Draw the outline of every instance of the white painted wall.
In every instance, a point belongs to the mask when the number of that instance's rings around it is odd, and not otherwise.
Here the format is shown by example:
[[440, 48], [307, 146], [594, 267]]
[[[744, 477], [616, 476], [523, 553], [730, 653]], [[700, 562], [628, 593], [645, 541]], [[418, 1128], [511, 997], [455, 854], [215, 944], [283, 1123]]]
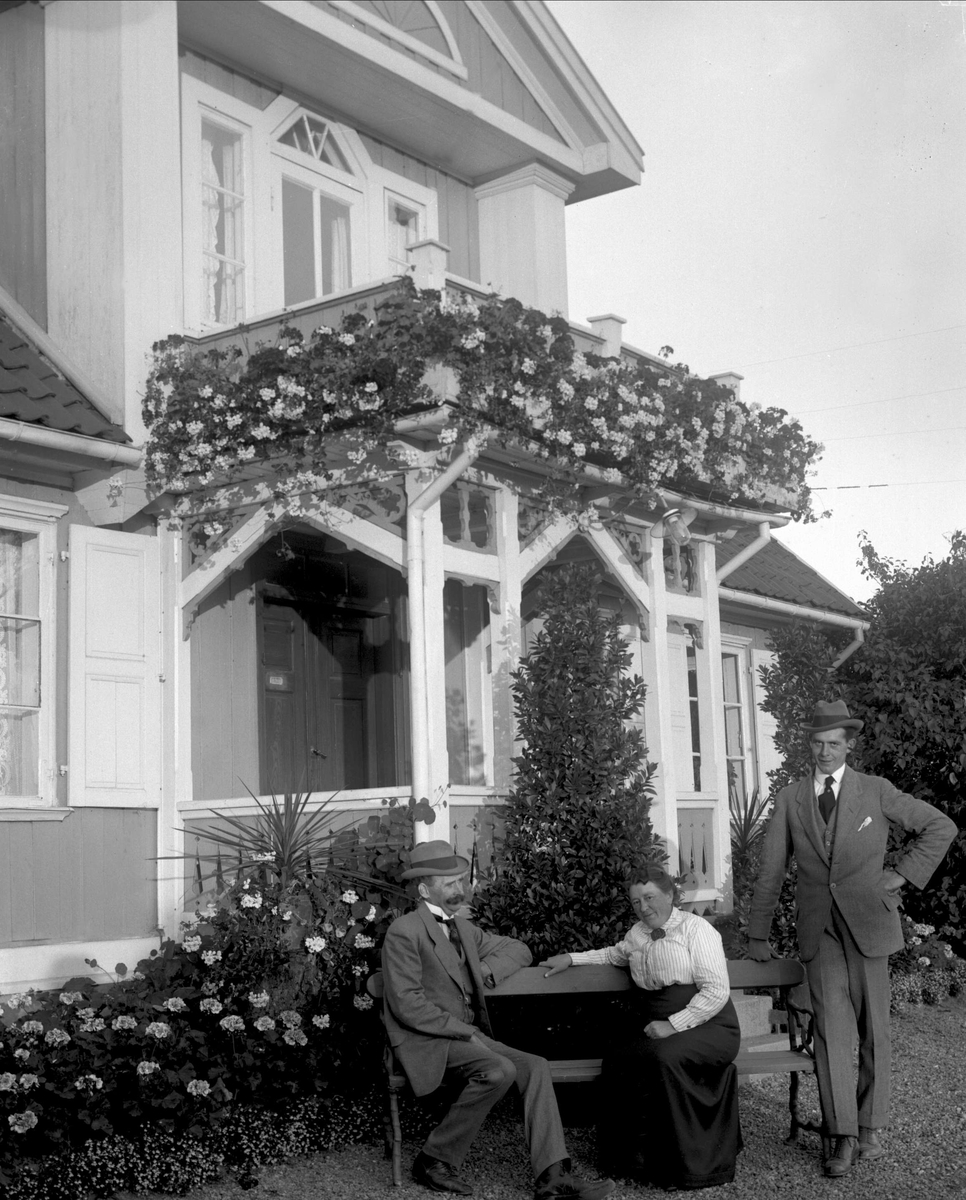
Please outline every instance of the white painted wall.
[[485, 286], [549, 314], [568, 312], [564, 212], [565, 201], [574, 188], [571, 183], [539, 164], [533, 164], [477, 187], [480, 252], [480, 281]]
[[60, 0], [45, 7], [45, 43], [49, 334], [110, 397], [112, 419], [123, 423], [137, 444], [145, 440], [140, 408], [151, 342], [181, 328], [181, 223], [177, 19], [176, 0]]

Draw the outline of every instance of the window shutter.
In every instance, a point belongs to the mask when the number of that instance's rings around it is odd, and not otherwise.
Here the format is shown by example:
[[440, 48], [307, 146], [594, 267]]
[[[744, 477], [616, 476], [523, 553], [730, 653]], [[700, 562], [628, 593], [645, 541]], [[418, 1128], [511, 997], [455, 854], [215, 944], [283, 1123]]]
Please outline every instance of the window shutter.
[[771, 651], [752, 648], [751, 652], [752, 672], [752, 692], [754, 704], [755, 730], [758, 755], [758, 779], [762, 796], [768, 796], [773, 788], [767, 772], [781, 768], [784, 758], [776, 744], [777, 723], [773, 715], [764, 711], [761, 706], [766, 694], [759, 675], [759, 667], [773, 665], [776, 655]]
[[73, 806], [155, 807], [160, 802], [160, 602], [159, 551], [157, 539], [115, 531], [74, 525], [70, 537], [70, 663], [69, 803]]

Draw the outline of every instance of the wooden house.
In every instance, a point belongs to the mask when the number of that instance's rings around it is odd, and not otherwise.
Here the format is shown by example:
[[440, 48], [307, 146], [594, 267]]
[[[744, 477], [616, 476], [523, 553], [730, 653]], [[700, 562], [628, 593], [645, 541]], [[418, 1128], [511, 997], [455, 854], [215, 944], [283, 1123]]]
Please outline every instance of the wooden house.
[[[641, 182], [639, 144], [540, 0], [52, 0], [0, 4], [0, 982], [0, 993], [59, 983], [91, 960], [132, 965], [192, 908], [191, 875], [163, 857], [191, 851], [193, 826], [212, 813], [251, 814], [246, 787], [262, 795], [308, 784], [357, 821], [392, 798], [428, 797], [437, 816], [417, 837], [450, 836], [464, 852], [490, 825], [510, 786], [514, 741], [509, 676], [533, 632], [541, 573], [564, 560], [594, 559], [649, 693], [641, 720], [658, 773], [653, 818], [696, 903], [728, 902], [729, 795], [764, 787], [775, 754], [755, 675], [775, 623], [801, 617], [862, 632], [863, 612], [769, 535], [789, 520], [788, 504], [745, 505], [664, 491], [609, 522], [607, 486], [588, 487], [584, 512], [543, 519], [526, 494], [539, 462], [486, 445], [436, 464], [453, 377], [437, 373], [438, 405], [397, 428], [412, 469], [334, 492], [322, 487], [280, 517], [267, 460], [230, 488], [202, 488], [190, 522], [172, 520], [177, 500], [146, 488], [143, 398], [153, 342], [180, 333], [188, 348], [253, 348], [276, 339], [281, 325], [337, 327], [345, 313], [369, 313], [406, 273], [421, 287], [479, 301], [492, 292], [568, 316], [564, 208]], [[662, 364], [654, 354], [622, 344], [619, 316], [570, 323], [579, 349], [632, 364]], [[674, 540], [667, 509], [681, 508], [686, 531]], [[197, 532], [209, 520], [226, 535], [209, 542]]]

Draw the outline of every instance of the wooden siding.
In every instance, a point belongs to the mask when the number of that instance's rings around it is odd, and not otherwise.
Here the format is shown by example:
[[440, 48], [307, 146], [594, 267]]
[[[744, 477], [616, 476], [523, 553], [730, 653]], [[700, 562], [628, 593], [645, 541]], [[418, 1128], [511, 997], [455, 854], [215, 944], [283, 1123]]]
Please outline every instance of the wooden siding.
[[180, 51], [180, 61], [182, 73], [194, 78], [261, 111], [265, 109], [280, 93], [193, 51], [182, 47]]
[[439, 240], [450, 248], [448, 270], [453, 274], [475, 281], [480, 280], [479, 253], [479, 230], [476, 195], [469, 185], [383, 143], [367, 135], [361, 135], [365, 147], [375, 164], [436, 192], [438, 201]]
[[[468, 72], [468, 87], [486, 100], [535, 129], [562, 143], [563, 137], [464, 3], [446, 5], [446, 15]], [[515, 32], [514, 43], [518, 52], [522, 52], [528, 36], [520, 30]]]
[[256, 683], [256, 608], [247, 570], [236, 572], [202, 604], [191, 628], [191, 693], [193, 798], [197, 800], [225, 799], [245, 795], [244, 785], [257, 792], [259, 784], [259, 742]]
[[44, 329], [47, 325], [44, 94], [44, 10], [36, 6], [24, 4], [0, 13], [0, 161], [4, 165], [0, 171], [0, 283]]
[[150, 935], [157, 925], [156, 891], [157, 813], [143, 810], [87, 809], [74, 811], [61, 822], [0, 822], [0, 946], [13, 947], [62, 942], [106, 940]]

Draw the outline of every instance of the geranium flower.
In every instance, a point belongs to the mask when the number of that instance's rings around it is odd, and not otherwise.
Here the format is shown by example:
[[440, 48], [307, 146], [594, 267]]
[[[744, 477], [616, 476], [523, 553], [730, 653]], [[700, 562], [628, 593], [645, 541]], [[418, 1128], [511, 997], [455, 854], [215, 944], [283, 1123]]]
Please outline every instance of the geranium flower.
[[262, 907], [263, 901], [261, 894], [257, 893], [245, 893], [240, 898], [240, 906], [243, 908], [250, 908], [257, 909]]
[[305, 1046], [308, 1040], [304, 1032], [298, 1029], [286, 1029], [283, 1034], [283, 1040], [286, 1044], [291, 1045]]
[[31, 1035], [43, 1033], [43, 1026], [41, 1022], [34, 1020], [29, 1020], [22, 1023], [19, 1027], [22, 1032]]
[[184, 999], [180, 997], [169, 997], [163, 1003], [163, 1007], [169, 1011], [175, 1013], [180, 1013], [186, 1011], [188, 1007]]
[[244, 1022], [242, 1018], [236, 1015], [230, 1015], [221, 1019], [219, 1024], [226, 1032], [233, 1033], [244, 1031]]
[[206, 965], [211, 966], [221, 961], [222, 957], [221, 951], [213, 950], [202, 951], [202, 960]]
[[78, 1090], [91, 1092], [103, 1089], [103, 1082], [96, 1074], [86, 1074], [75, 1080], [75, 1088]]
[[344, 904], [351, 905], [357, 903], [359, 898], [357, 893], [353, 889], [348, 889], [340, 896]]
[[373, 1002], [372, 998], [367, 995], [358, 995], [354, 997], [353, 1002], [354, 1006], [358, 1009], [364, 1011], [372, 1008]]
[[17, 1133], [24, 1133], [35, 1127], [38, 1123], [37, 1115], [32, 1110], [28, 1110], [22, 1113], [13, 1114], [8, 1117], [8, 1123], [13, 1131]]
[[93, 1018], [83, 1022], [80, 1027], [80, 1032], [88, 1033], [102, 1031], [105, 1027], [105, 1021], [100, 1018]]
[[255, 1027], [259, 1032], [264, 1032], [276, 1029], [276, 1022], [271, 1016], [264, 1015], [256, 1019], [255, 1023]]
[[312, 1017], [312, 1023], [316, 1028], [323, 1029], [329, 1028], [331, 1023], [331, 1019], [329, 1014], [320, 1014]]
[[158, 1063], [150, 1060], [143, 1060], [137, 1064], [137, 1074], [142, 1077], [147, 1077], [160, 1069]]
[[39, 1086], [39, 1078], [36, 1074], [26, 1073], [20, 1076], [19, 1084], [22, 1090], [27, 1091]]
[[205, 1097], [209, 1095], [211, 1090], [211, 1085], [206, 1081], [196, 1079], [188, 1081], [187, 1088], [188, 1095], [192, 1095]]
[[250, 992], [247, 997], [250, 1004], [256, 1008], [262, 1008], [267, 1006], [271, 1000], [268, 992], [262, 991], [260, 992]]
[[326, 939], [320, 936], [307, 937], [304, 944], [307, 952], [313, 954], [321, 952], [326, 947]]
[[60, 1003], [67, 1005], [82, 1003], [86, 999], [82, 992], [75, 991], [63, 992], [58, 997]]
[[0, 1091], [11, 1091], [15, 1090], [17, 1083], [17, 1076], [11, 1073], [7, 1072], [0, 1075]]
[[31, 1052], [27, 1049], [23, 1048], [14, 1049], [14, 1056], [18, 1061], [25, 1062], [29, 1060]]
[[47, 1044], [51, 1046], [62, 1046], [68, 1044], [71, 1040], [70, 1036], [63, 1030], [59, 1028], [53, 1028], [47, 1032], [44, 1039]]
[[137, 1028], [137, 1020], [133, 1017], [129, 1015], [119, 1015], [112, 1020], [112, 1028], [116, 1031], [129, 1031]]
[[355, 946], [359, 949], [366, 949], [373, 948], [375, 944], [374, 939], [359, 933], [355, 939]]
[[302, 1022], [302, 1017], [297, 1011], [291, 1010], [285, 1010], [279, 1014], [280, 1018], [287, 1027], [292, 1028], [300, 1026]]
[[165, 1022], [152, 1022], [147, 1025], [145, 1032], [146, 1036], [150, 1036], [160, 1040], [167, 1038], [171, 1032], [170, 1026]]
[[200, 936], [192, 935], [185, 938], [182, 944], [184, 951], [188, 953], [194, 953], [201, 949], [202, 940]]

